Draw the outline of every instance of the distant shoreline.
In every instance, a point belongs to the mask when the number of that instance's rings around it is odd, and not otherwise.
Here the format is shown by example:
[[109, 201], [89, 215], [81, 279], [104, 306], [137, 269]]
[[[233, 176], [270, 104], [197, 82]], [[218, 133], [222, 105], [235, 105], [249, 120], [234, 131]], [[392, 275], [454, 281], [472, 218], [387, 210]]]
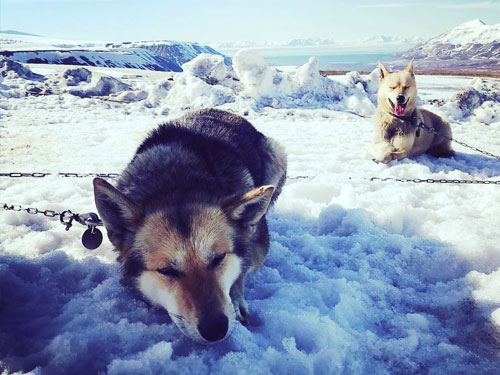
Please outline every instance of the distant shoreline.
[[[500, 72], [498, 71], [489, 72], [482, 70], [422, 70], [414, 72], [417, 75], [431, 75], [454, 76], [466, 76], [479, 77], [496, 78], [500, 78]], [[320, 70], [320, 74], [324, 76], [339, 75], [345, 75], [353, 70]], [[366, 71], [359, 71], [360, 74], [369, 74], [372, 72]]]

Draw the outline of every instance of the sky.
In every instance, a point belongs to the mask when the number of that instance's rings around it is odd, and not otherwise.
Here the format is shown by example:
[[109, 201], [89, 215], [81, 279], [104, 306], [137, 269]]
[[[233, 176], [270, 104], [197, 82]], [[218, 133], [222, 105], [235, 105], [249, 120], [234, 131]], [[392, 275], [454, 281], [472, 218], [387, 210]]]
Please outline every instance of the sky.
[[461, 23], [478, 18], [489, 24], [500, 23], [500, 0], [479, 1], [463, 0], [424, 0], [420, 1], [364, 0], [357, 1], [339, 0], [289, 0], [285, 1], [259, 0], [240, 2], [231, 0], [6, 0], [0, 0], [0, 30], [14, 30], [32, 33], [48, 37], [76, 40], [105, 41], [153, 40], [164, 39], [205, 43], [245, 41], [286, 41], [297, 38], [327, 38], [339, 40], [354, 40], [377, 35], [412, 37], [432, 37]]

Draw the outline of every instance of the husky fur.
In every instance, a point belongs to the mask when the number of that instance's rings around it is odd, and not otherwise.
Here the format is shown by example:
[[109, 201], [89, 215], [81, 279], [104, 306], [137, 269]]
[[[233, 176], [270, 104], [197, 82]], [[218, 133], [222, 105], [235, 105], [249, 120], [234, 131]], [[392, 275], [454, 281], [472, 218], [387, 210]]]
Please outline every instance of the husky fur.
[[237, 319], [244, 322], [248, 315], [248, 307], [244, 297], [244, 282], [246, 275], [262, 266], [269, 250], [269, 237], [265, 215], [280, 193], [286, 177], [286, 155], [279, 145], [259, 132], [244, 118], [224, 111], [210, 109], [190, 113], [179, 119], [161, 125], [144, 140], [114, 187], [99, 177], [94, 180], [95, 202], [111, 242], [118, 252], [124, 280], [132, 284], [150, 301], [165, 308], [181, 331], [193, 340], [201, 342], [216, 342], [228, 336]]
[[[373, 142], [374, 154], [376, 160], [386, 163], [391, 161], [420, 155], [426, 153], [436, 157], [451, 157], [454, 153], [451, 147], [451, 140], [452, 134], [450, 125], [439, 116], [424, 109], [417, 108], [417, 90], [412, 61], [404, 71], [389, 72], [383, 64], [379, 61], [379, 76], [380, 84], [378, 92], [378, 106], [374, 118]], [[430, 127], [445, 137], [437, 135], [417, 127], [420, 123]]]

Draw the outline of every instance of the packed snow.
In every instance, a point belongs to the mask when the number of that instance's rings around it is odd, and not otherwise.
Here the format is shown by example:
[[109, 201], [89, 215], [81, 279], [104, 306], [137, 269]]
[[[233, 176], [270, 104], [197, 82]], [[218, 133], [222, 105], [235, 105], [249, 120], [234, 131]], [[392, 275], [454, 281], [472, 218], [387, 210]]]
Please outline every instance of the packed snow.
[[[371, 162], [371, 117], [376, 105], [377, 76], [354, 73], [332, 79], [318, 75], [315, 58], [296, 70], [270, 68], [255, 52], [242, 51], [233, 59], [233, 68], [224, 65], [221, 57], [203, 55], [183, 67], [183, 73], [148, 72], [131, 69], [88, 68], [92, 75], [73, 86], [67, 84], [67, 77], [88, 77], [86, 73], [70, 71], [75, 66], [23, 65], [45, 79], [39, 81], [8, 72], [0, 83], [1, 172], [120, 172], [132, 157], [139, 143], [154, 126], [189, 109], [213, 106], [245, 115], [260, 131], [282, 143], [289, 155], [289, 180], [269, 218], [271, 248], [265, 266], [247, 279], [246, 295], [251, 313], [248, 325], [237, 325], [228, 340], [206, 347], [183, 336], [165, 311], [149, 305], [134, 291], [121, 284], [115, 253], [107, 240], [93, 253], [83, 248], [80, 237], [85, 228], [76, 224], [68, 231], [56, 220], [23, 212], [3, 211], [0, 215], [0, 372], [22, 374], [325, 374], [498, 374], [500, 345], [500, 252], [498, 241], [500, 222], [500, 191], [498, 185], [458, 185], [370, 181], [370, 177], [500, 180], [500, 161], [456, 145], [457, 155], [450, 159], [437, 159], [426, 155], [385, 165]], [[422, 105], [450, 119], [455, 138], [495, 154], [500, 151], [500, 103], [497, 95], [499, 80], [461, 77], [416, 76]], [[52, 210], [95, 211], [91, 178], [49, 178], [0, 178], [1, 202]], [[115, 82], [114, 90], [102, 90], [105, 82]], [[73, 89], [89, 94], [77, 96]]]

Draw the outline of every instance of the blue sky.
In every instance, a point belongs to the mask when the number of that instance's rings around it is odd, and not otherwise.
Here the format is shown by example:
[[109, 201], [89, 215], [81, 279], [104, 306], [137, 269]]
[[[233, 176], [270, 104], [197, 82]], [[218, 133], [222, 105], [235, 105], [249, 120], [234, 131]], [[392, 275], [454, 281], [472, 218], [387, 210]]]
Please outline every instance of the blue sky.
[[240, 2], [232, 0], [59, 0], [0, 0], [0, 30], [11, 29], [65, 39], [90, 40], [137, 40], [168, 39], [184, 41], [210, 42], [252, 40], [283, 41], [295, 38], [321, 37], [342, 40], [356, 39], [380, 34], [395, 36], [433, 36], [464, 22], [478, 18], [489, 24], [500, 23], [500, 0], [479, 1], [463, 0], [424, 0], [420, 1], [364, 0], [358, 1], [336, 0], [289, 0], [285, 1], [255, 0]]

